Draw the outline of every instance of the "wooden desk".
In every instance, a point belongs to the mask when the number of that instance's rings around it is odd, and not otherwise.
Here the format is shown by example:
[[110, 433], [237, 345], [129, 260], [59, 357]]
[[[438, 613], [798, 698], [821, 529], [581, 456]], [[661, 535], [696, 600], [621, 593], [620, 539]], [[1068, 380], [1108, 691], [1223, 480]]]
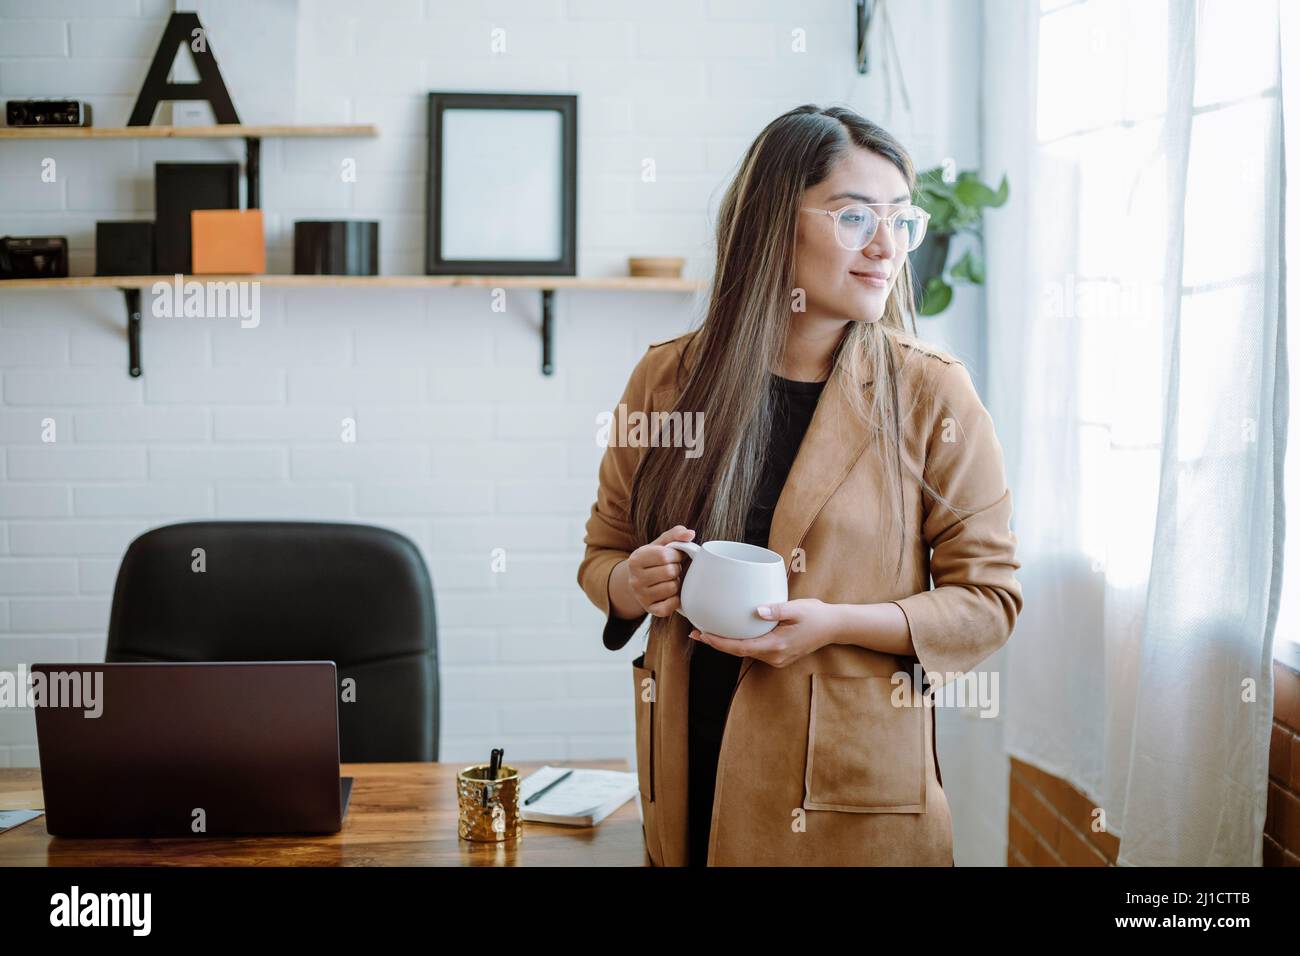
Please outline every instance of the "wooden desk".
[[[455, 775], [466, 763], [383, 763], [343, 764], [340, 774], [355, 778], [342, 831], [326, 836], [221, 837], [152, 839], [75, 839], [49, 836], [44, 815], [0, 834], [0, 867], [29, 866], [265, 865], [279, 866], [649, 866], [636, 796], [595, 827], [579, 828], [524, 821], [524, 837], [513, 845], [476, 844], [458, 838]], [[0, 769], [0, 810], [43, 808], [39, 769]], [[626, 761], [567, 761], [564, 766], [627, 770]], [[541, 767], [541, 763], [510, 762], [525, 774]]]

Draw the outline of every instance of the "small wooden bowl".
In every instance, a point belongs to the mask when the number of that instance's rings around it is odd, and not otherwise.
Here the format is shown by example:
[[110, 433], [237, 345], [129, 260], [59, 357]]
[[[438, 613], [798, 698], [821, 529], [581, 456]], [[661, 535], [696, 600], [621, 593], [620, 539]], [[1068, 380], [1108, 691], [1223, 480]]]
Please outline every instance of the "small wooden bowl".
[[682, 257], [628, 257], [628, 271], [630, 276], [640, 277], [680, 278], [686, 260]]

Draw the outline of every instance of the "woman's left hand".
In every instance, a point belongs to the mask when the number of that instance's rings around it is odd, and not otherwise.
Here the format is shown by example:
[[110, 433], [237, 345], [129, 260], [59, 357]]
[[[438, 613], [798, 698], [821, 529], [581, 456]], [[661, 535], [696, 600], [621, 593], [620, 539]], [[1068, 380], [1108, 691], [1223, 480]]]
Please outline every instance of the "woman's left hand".
[[741, 657], [753, 657], [774, 667], [784, 667], [830, 643], [834, 643], [837, 624], [833, 606], [815, 598], [801, 598], [788, 601], [758, 606], [757, 612], [761, 618], [780, 621], [776, 627], [761, 637], [749, 639], [735, 639], [693, 629], [689, 634], [693, 639], [700, 640], [721, 651]]

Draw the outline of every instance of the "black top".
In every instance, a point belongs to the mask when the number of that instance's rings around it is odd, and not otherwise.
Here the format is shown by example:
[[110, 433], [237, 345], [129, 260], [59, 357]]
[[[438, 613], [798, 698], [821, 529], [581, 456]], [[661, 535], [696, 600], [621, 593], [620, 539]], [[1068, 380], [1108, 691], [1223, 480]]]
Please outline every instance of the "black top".
[[[743, 658], [720, 651], [704, 643], [695, 643], [691, 657], [689, 691], [689, 757], [688, 782], [690, 866], [706, 865], [719, 749], [731, 699]], [[800, 382], [773, 375], [772, 382], [776, 400], [770, 441], [755, 499], [747, 516], [745, 542], [764, 547], [768, 544], [773, 512], [826, 382]]]
[[[772, 375], [774, 389], [777, 400], [768, 452], [760, 479], [760, 485], [747, 517], [745, 542], [765, 548], [768, 544], [772, 517], [778, 500], [825, 383], [795, 381]], [[690, 693], [691, 729], [698, 737], [720, 744], [725, 720], [741, 659], [698, 642], [692, 651]]]

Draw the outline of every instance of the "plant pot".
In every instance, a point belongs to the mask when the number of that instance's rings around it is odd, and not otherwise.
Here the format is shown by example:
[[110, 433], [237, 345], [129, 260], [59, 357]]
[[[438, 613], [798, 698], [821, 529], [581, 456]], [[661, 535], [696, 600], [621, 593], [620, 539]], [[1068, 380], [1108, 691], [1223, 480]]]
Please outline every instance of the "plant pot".
[[941, 275], [946, 267], [951, 237], [952, 233], [937, 233], [926, 236], [919, 248], [909, 254], [913, 277], [914, 305], [919, 316], [925, 287], [931, 278]]

